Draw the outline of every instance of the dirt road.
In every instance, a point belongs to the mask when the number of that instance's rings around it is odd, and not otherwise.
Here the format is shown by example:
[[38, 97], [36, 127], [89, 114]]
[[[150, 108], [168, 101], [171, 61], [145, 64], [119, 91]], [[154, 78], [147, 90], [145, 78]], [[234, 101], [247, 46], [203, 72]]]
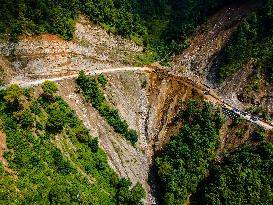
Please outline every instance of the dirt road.
[[[86, 71], [86, 74], [93, 75], [95, 75], [105, 73], [131, 71], [153, 72], [155, 71], [155, 69], [148, 67], [118, 67], [116, 68], [102, 69], [98, 70]], [[30, 82], [18, 82], [17, 85], [21, 86], [19, 87], [26, 88], [36, 86], [41, 84], [46, 81], [51, 81], [55, 82], [67, 79], [77, 78], [78, 74], [74, 74], [72, 75], [64, 76], [60, 77], [44, 79], [35, 80]], [[219, 105], [228, 109], [232, 110], [234, 107], [225, 102], [218, 96], [212, 92], [211, 91], [207, 94], [204, 94], [204, 98], [208, 101], [216, 105]], [[273, 129], [272, 125], [263, 121], [259, 120], [254, 121], [251, 117], [250, 115], [242, 115], [239, 111], [235, 113], [245, 119], [266, 129], [269, 130]], [[206, 86], [201, 82], [196, 82], [196, 80], [192, 80], [188, 78], [187, 79], [184, 83], [189, 84], [194, 88], [202, 92], [206, 91]], [[0, 86], [0, 90], [4, 90], [9, 86]]]
[[[91, 75], [95, 75], [105, 73], [117, 72], [132, 71], [137, 71], [150, 72], [155, 71], [151, 68], [147, 67], [116, 67], [118, 68], [101, 69], [99, 70], [85, 71], [86, 74]], [[72, 74], [74, 75], [69, 75], [60, 77], [52, 78], [47, 78], [36, 80], [34, 80], [30, 82], [21, 82], [15, 83], [19, 86], [23, 88], [26, 88], [36, 86], [41, 84], [46, 81], [51, 81], [55, 82], [67, 79], [72, 79], [77, 77], [79, 75], [77, 74]], [[0, 86], [0, 90], [6, 89], [9, 86]]]

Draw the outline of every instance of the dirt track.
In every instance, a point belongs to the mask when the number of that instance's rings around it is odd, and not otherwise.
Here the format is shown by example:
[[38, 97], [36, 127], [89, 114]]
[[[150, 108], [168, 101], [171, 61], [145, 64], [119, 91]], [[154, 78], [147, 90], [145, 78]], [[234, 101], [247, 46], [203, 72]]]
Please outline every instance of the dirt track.
[[[130, 71], [151, 72], [156, 72], [156, 70], [150, 67], [116, 67], [118, 68], [103, 69], [97, 70], [93, 70], [89, 72], [85, 72], [90, 75], [95, 75], [105, 73], [119, 72]], [[53, 82], [61, 81], [67, 79], [71, 79], [75, 78], [79, 75], [78, 74], [74, 74], [72, 75], [64, 76], [60, 77], [44, 79], [35, 80], [30, 82], [19, 82], [17, 83], [19, 86], [24, 88], [31, 87], [39, 85], [48, 80], [49, 81], [55, 81]], [[211, 92], [207, 95], [204, 94], [205, 99], [214, 104], [224, 106], [229, 109], [233, 109], [233, 107], [229, 104], [223, 101], [220, 97], [215, 94]], [[194, 81], [188, 78], [187, 78], [184, 83], [191, 86], [196, 89], [203, 92], [205, 91], [207, 86], [201, 82]], [[247, 115], [248, 116], [241, 115], [240, 113], [236, 113], [238, 114], [243, 118], [264, 128], [268, 130], [273, 129], [273, 126], [268, 123], [264, 122], [260, 120], [256, 121], [251, 120], [251, 116]], [[8, 87], [6, 86], [0, 86], [0, 90], [6, 89]]]

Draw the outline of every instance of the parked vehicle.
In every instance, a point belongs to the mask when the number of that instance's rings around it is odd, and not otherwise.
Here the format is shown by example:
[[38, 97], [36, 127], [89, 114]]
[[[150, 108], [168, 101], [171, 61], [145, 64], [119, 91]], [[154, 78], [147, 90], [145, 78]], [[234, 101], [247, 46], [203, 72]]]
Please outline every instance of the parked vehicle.
[[260, 120], [259, 119], [257, 116], [253, 116], [252, 115], [251, 120], [256, 121]]
[[209, 90], [207, 90], [203, 92], [206, 96], [207, 95], [209, 94]]
[[232, 111], [236, 113], [240, 113], [240, 110], [236, 108], [233, 108]]
[[241, 115], [246, 116], [249, 114], [246, 112], [241, 111], [241, 113], [240, 111]]

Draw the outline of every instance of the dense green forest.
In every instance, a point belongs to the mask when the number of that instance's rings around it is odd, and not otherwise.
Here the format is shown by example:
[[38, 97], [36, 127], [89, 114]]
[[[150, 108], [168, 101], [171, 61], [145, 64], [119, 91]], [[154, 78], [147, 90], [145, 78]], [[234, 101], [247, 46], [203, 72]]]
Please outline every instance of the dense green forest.
[[96, 77], [85, 75], [84, 71], [81, 71], [77, 79], [76, 80], [77, 83], [80, 87], [86, 100], [92, 104], [106, 120], [114, 129], [116, 132], [124, 136], [127, 140], [131, 142], [132, 146], [133, 144], [134, 146], [138, 139], [137, 132], [134, 130], [128, 128], [128, 125], [125, 120], [122, 120], [117, 110], [111, 107], [104, 96], [102, 88], [107, 84], [107, 80], [105, 79], [103, 75], [96, 76]]
[[[181, 121], [184, 125], [178, 134], [172, 137], [168, 143], [164, 145], [163, 150], [156, 159], [155, 163], [160, 181], [160, 187], [162, 195], [161, 200], [163, 204], [175, 205], [182, 204], [189, 200], [194, 204], [209, 204], [213, 205], [230, 204], [258, 204], [269, 205], [273, 203], [273, 174], [272, 170], [273, 164], [273, 143], [266, 141], [265, 130], [257, 129], [252, 136], [253, 143], [238, 148], [232, 151], [226, 151], [218, 155], [217, 151], [219, 144], [219, 131], [223, 122], [218, 110], [214, 110], [209, 104], [190, 100], [185, 109], [178, 114], [176, 120]], [[219, 160], [214, 160], [217, 155]]]
[[243, 20], [241, 24], [238, 29], [222, 51], [220, 55], [220, 59], [219, 72], [218, 72], [220, 80], [224, 80], [226, 77], [230, 76], [250, 62], [254, 63], [255, 73], [252, 80], [253, 82], [253, 89], [258, 90], [259, 85], [259, 81], [262, 77], [262, 75], [265, 75], [268, 81], [273, 82], [273, 69], [272, 62], [273, 52], [272, 48], [273, 42], [273, 32], [272, 34], [273, 26], [273, 0], [263, 0], [263, 5], [261, 9], [247, 18]]
[[273, 204], [273, 174], [272, 170], [273, 164], [273, 143], [264, 142], [256, 146], [251, 146], [247, 145], [229, 154], [225, 159], [223, 164], [215, 164], [210, 172], [209, 180], [205, 187], [205, 190], [201, 198], [202, 204], [213, 204], [217, 205], [224, 204], [258, 204], [269, 205]]
[[0, 33], [5, 34], [9, 34], [10, 38], [16, 39], [17, 36], [22, 34], [31, 35], [43, 33], [47, 32], [56, 34], [68, 40], [73, 38], [73, 33], [75, 29], [75, 20], [80, 12], [88, 16], [88, 17], [101, 25], [110, 32], [129, 38], [136, 42], [145, 46], [146, 50], [153, 51], [153, 54], [149, 56], [149, 61], [160, 60], [165, 60], [174, 54], [180, 52], [187, 44], [187, 38], [194, 32], [196, 27], [207, 19], [212, 12], [224, 4], [232, 2], [232, 0], [136, 0], [42, 0], [31, 1], [27, 0], [1, 0], [0, 15]]
[[214, 110], [210, 104], [194, 101], [190, 101], [187, 106], [186, 110], [179, 113], [177, 119], [185, 123], [184, 126], [177, 135], [172, 137], [170, 141], [163, 147], [162, 153], [155, 161], [163, 194], [162, 201], [166, 204], [173, 205], [180, 204], [184, 204], [190, 194], [195, 192], [199, 183], [205, 178], [209, 168], [215, 156], [219, 143], [219, 130], [222, 126], [223, 120], [219, 113]]
[[95, 204], [99, 205], [104, 204], [139, 204], [141, 199], [145, 196], [144, 188], [138, 183], [133, 186], [129, 180], [119, 178], [108, 165], [106, 155], [98, 145], [98, 140], [89, 135], [89, 131], [85, 128], [80, 120], [76, 116], [75, 112], [69, 108], [62, 98], [56, 96], [57, 86], [51, 82], [45, 82], [42, 86], [43, 91], [38, 95], [39, 91], [31, 89], [22, 89], [14, 85], [5, 90], [0, 91], [0, 123], [1, 129], [6, 133], [7, 149], [4, 154], [4, 156], [8, 163], [8, 170], [0, 161], [0, 204]]

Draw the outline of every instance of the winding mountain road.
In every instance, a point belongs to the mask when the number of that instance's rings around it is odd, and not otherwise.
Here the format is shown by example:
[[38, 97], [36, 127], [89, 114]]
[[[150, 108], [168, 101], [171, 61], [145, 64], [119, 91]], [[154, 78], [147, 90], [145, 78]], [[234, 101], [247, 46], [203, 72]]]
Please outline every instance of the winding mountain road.
[[[156, 72], [157, 70], [150, 67], [116, 67], [118, 68], [101, 69], [99, 70], [85, 71], [86, 74], [91, 75], [95, 75], [105, 73], [112, 73], [128, 71], [133, 71], [152, 72]], [[46, 81], [51, 81], [56, 82], [61, 81], [67, 79], [71, 79], [75, 78], [79, 75], [77, 74], [72, 74], [74, 75], [61, 76], [63, 77], [50, 78], [35, 80], [28, 82], [20, 82], [16, 83], [19, 87], [26, 88], [36, 86], [41, 84]], [[204, 94], [204, 98], [208, 101], [214, 104], [219, 105], [228, 109], [232, 110], [234, 107], [225, 102], [218, 96], [211, 92]], [[273, 130], [273, 128], [272, 124], [259, 120], [253, 121], [255, 120], [252, 120], [250, 115], [243, 115], [239, 112], [235, 113], [239, 115], [243, 118], [268, 130]], [[187, 79], [188, 82], [184, 82], [187, 84], [191, 84], [191, 86], [200, 91], [204, 93], [207, 89], [207, 87], [204, 83], [200, 82], [197, 83], [196, 80], [192, 80], [188, 78]], [[4, 90], [9, 86], [0, 86], [0, 90]]]
[[[101, 69], [99, 70], [85, 71], [86, 74], [91, 75], [95, 75], [105, 73], [117, 72], [130, 71], [137, 71], [150, 72], [154, 71], [154, 69], [147, 67], [116, 67], [118, 68]], [[79, 74], [75, 74], [71, 75], [68, 75], [60, 77], [52, 78], [47, 78], [36, 80], [35, 80], [28, 82], [22, 82], [14, 83], [23, 88], [26, 88], [36, 86], [41, 84], [46, 81], [51, 81], [55, 82], [67, 79], [72, 79], [77, 77], [78, 75]], [[0, 86], [0, 90], [3, 90], [7, 88], [9, 86]]]

